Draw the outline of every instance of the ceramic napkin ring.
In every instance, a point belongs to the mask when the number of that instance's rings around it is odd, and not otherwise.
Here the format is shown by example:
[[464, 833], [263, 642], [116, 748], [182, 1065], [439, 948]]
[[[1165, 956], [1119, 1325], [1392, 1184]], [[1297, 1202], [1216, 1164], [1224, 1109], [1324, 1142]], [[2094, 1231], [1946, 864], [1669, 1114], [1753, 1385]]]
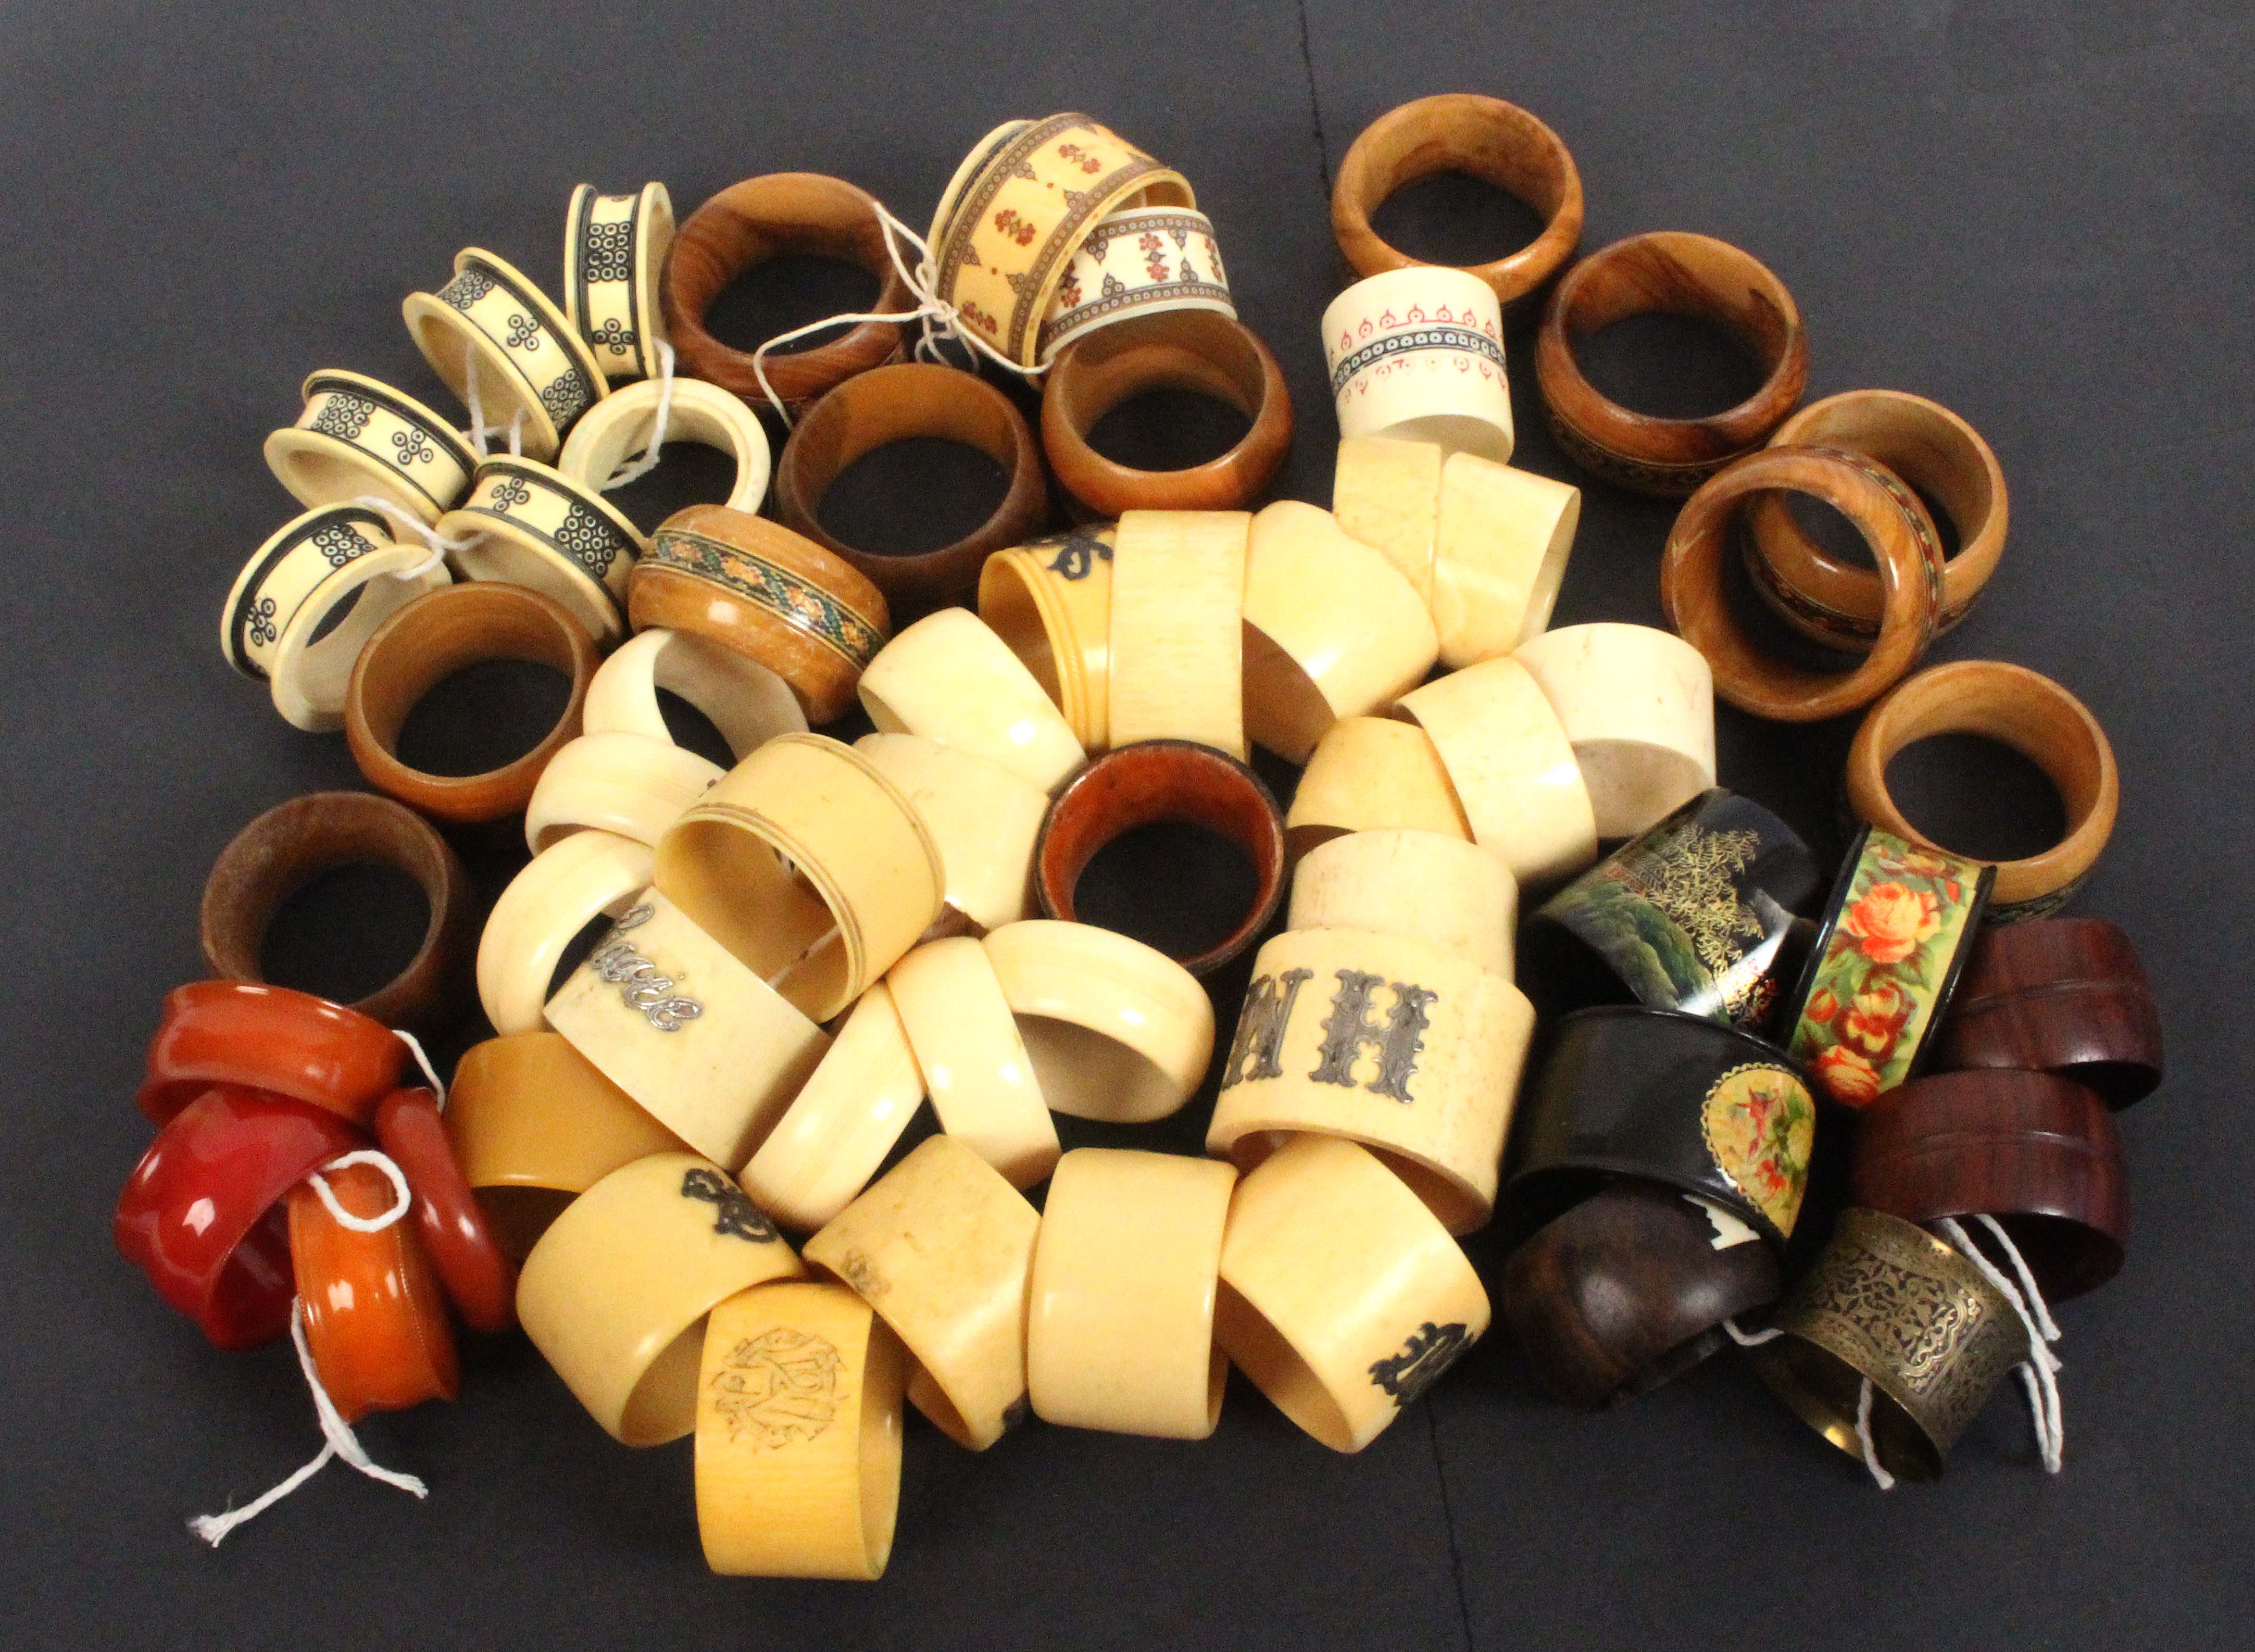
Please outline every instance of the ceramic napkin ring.
[[[565, 443], [554, 468], [588, 493], [598, 494], [629, 455], [645, 451], [652, 442], [692, 441], [726, 454], [734, 462], [734, 480], [724, 503], [727, 509], [755, 513], [769, 489], [771, 464], [770, 445], [756, 414], [741, 399], [720, 387], [698, 379], [677, 378], [665, 384], [649, 380], [614, 391], [578, 423]], [[661, 400], [668, 407], [666, 429], [657, 432], [654, 421]], [[636, 548], [647, 548], [644, 536], [636, 534]]]
[[1900, 1480], [1930, 1480], [1939, 1478], [1948, 1452], [2013, 1367], [2031, 1358], [2027, 1334], [2011, 1304], [1965, 1256], [1914, 1225], [1882, 1213], [1852, 1208], [1844, 1213], [1825, 1250], [1784, 1301], [1775, 1323], [1786, 1335], [1753, 1351], [1755, 1367], [1782, 1400], [1836, 1447], [1855, 1458], [1865, 1455], [1857, 1424], [1863, 1386], [1870, 1384], [1872, 1459]]
[[1416, 265], [1368, 277], [1345, 289], [1326, 308], [1320, 321], [1331, 385], [1342, 437], [1376, 436], [1435, 442], [1449, 452], [1466, 452], [1504, 465], [1516, 445], [1504, 352], [1502, 318], [1494, 292], [1478, 277], [1459, 270]]
[[452, 425], [425, 404], [373, 378], [341, 369], [321, 369], [307, 376], [302, 389], [304, 408], [296, 424], [270, 433], [264, 445], [265, 461], [287, 490], [309, 508], [344, 503], [372, 493], [428, 524], [460, 503], [476, 466], [477, 454]]
[[1862, 1107], [1919, 1072], [1972, 948], [1996, 872], [1992, 866], [1928, 849], [1874, 828], [1866, 828], [1851, 844], [1829, 900], [1825, 917], [1786, 1012], [1793, 1020], [1789, 1050], [1831, 1099], [1851, 1107]]
[[1799, 835], [1767, 810], [1720, 787], [1706, 791], [1562, 889], [1532, 916], [1523, 944], [1528, 981], [1540, 1006], [1551, 1014], [1594, 1003], [1635, 1002], [1728, 1023], [1766, 1036], [1803, 967], [1817, 902], [1827, 887], [1813, 856]]
[[481, 461], [465, 503], [439, 520], [439, 533], [470, 539], [467, 547], [449, 552], [453, 566], [466, 578], [516, 583], [540, 592], [562, 604], [606, 649], [624, 635], [621, 617], [629, 579], [643, 542], [637, 529], [594, 490], [545, 464], [496, 454]]
[[664, 184], [653, 181], [631, 194], [605, 196], [586, 183], [575, 186], [567, 211], [564, 258], [565, 308], [567, 320], [592, 351], [608, 381], [657, 377], [661, 369], [657, 346], [666, 339], [658, 281], [674, 237], [675, 223], [670, 196]]
[[1086, 525], [989, 556], [981, 571], [977, 593], [977, 615], [999, 636], [1048, 694], [1087, 754], [1093, 754], [1108, 747], [1109, 638], [1113, 565], [1117, 524]]
[[468, 406], [475, 399], [488, 429], [506, 432], [522, 414], [520, 438], [524, 455], [544, 463], [553, 460], [571, 424], [607, 393], [608, 381], [577, 329], [531, 281], [507, 262], [480, 248], [467, 248], [456, 254], [453, 278], [434, 292], [411, 292], [402, 307], [411, 335], [435, 372]]
[[2056, 918], [1989, 928], [1978, 938], [1941, 1035], [1935, 1065], [1942, 1069], [2000, 1068], [2052, 1072], [2090, 1088], [2118, 1111], [2139, 1100], [2159, 1086], [2165, 1072], [2159, 1005], [2134, 946], [2118, 926], [2100, 919]]
[[1046, 363], [1078, 338], [1130, 316], [1183, 310], [1205, 310], [1235, 319], [1236, 313], [1212, 222], [1205, 214], [1190, 208], [1138, 206], [1116, 210], [1101, 220], [1072, 253], [1037, 335], [1038, 357]]

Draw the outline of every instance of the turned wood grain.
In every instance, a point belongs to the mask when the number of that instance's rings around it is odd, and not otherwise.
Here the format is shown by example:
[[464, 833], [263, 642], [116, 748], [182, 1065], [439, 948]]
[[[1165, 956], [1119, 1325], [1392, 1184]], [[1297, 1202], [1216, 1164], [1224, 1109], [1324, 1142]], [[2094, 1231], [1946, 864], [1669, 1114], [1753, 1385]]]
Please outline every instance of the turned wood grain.
[[2048, 1072], [2087, 1086], [2118, 1111], [2140, 1100], [2158, 1086], [2165, 1072], [2159, 1006], [2133, 944], [2117, 925], [2096, 918], [2057, 918], [1989, 929], [1978, 941], [1942, 1031], [1935, 1061], [1942, 1068], [2005, 1068]]

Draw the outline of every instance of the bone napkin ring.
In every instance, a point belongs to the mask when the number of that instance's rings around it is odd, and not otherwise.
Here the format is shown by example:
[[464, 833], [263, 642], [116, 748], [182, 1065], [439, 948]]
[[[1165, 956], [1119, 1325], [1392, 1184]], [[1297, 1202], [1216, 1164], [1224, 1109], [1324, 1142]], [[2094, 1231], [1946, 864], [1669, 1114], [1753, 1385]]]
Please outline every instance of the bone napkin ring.
[[1101, 220], [1072, 253], [1037, 335], [1038, 357], [1046, 363], [1078, 338], [1130, 316], [1183, 310], [1210, 311], [1234, 319], [1236, 314], [1212, 222], [1205, 214], [1189, 207], [1135, 206], [1114, 211]]
[[580, 735], [558, 750], [544, 770], [525, 811], [527, 847], [537, 856], [578, 830], [599, 829], [654, 847], [685, 809], [720, 779], [723, 771], [702, 756], [667, 742], [636, 735], [604, 733]]
[[602, 830], [581, 830], [562, 837], [521, 869], [497, 899], [486, 922], [477, 953], [477, 982], [481, 1005], [496, 1031], [504, 1035], [538, 1032], [554, 972], [574, 937], [598, 915], [619, 916], [650, 882], [654, 852], [649, 845]]
[[606, 377], [575, 327], [522, 271], [483, 249], [467, 248], [455, 256], [453, 278], [434, 292], [411, 292], [402, 307], [412, 339], [439, 377], [468, 405], [474, 396], [490, 429], [507, 432], [521, 413], [520, 439], [524, 455], [540, 462], [552, 460], [571, 423], [607, 394]]
[[993, 761], [1046, 793], [1085, 760], [1084, 749], [1040, 684], [994, 633], [966, 609], [944, 608], [909, 626], [882, 650], [861, 677], [857, 692], [879, 732], [917, 734]]
[[1417, 1196], [1366, 1149], [1335, 1136], [1299, 1136], [1241, 1179], [1233, 1200], [1222, 1250], [1216, 1338], [1231, 1359], [1290, 1419], [1336, 1452], [1359, 1452], [1416, 1399], [1487, 1329], [1491, 1311], [1486, 1295], [1463, 1250]]
[[1024, 1340], [1026, 1291], [1040, 1217], [1024, 1198], [967, 1145], [949, 1135], [926, 1139], [806, 1242], [807, 1261], [851, 1286], [897, 1333], [917, 1361], [907, 1385], [910, 1402], [959, 1444], [976, 1452], [992, 1445], [1022, 1415], [1026, 1393]]
[[1712, 676], [1704, 658], [1683, 639], [1657, 629], [1612, 622], [1570, 626], [1536, 636], [1511, 656], [1536, 680], [1570, 741], [1595, 814], [1598, 837], [1607, 840], [1636, 836], [1716, 783]]
[[1418, 830], [1385, 829], [1352, 832], [1310, 848], [1295, 870], [1287, 926], [1289, 930], [1328, 929], [1361, 930], [1415, 939], [1448, 951], [1507, 981], [1513, 980], [1518, 903], [1515, 880], [1499, 859], [1459, 837]]
[[1416, 829], [1472, 842], [1472, 832], [1433, 740], [1416, 723], [1381, 717], [1342, 717], [1324, 734], [1303, 773], [1286, 818], [1288, 854], [1296, 861], [1318, 845], [1345, 833], [1386, 829]]
[[1407, 579], [1422, 601], [1432, 608], [1438, 533], [1438, 512], [1444, 450], [1435, 442], [1385, 436], [1348, 436], [1340, 441], [1334, 472], [1332, 510], [1339, 526], [1352, 536], [1380, 551]]
[[915, 735], [873, 733], [854, 742], [854, 749], [900, 790], [931, 833], [940, 854], [945, 879], [946, 924], [966, 925], [976, 935], [1032, 915], [1034, 851], [1050, 801], [1047, 794], [1001, 765], [968, 751]]
[[1121, 517], [1114, 557], [1110, 634], [1108, 737], [1114, 748], [1142, 740], [1168, 737], [1199, 741], [1242, 761], [1247, 755], [1242, 712], [1242, 608], [1251, 517], [1244, 512], [1134, 510]]
[[660, 370], [658, 346], [667, 339], [658, 281], [674, 238], [675, 222], [670, 196], [664, 184], [653, 180], [629, 195], [604, 195], [586, 183], [575, 186], [567, 212], [563, 269], [566, 315], [610, 381], [657, 377]]
[[1540, 636], [1548, 627], [1579, 524], [1580, 491], [1566, 483], [1462, 453], [1451, 455], [1443, 464], [1437, 507], [1431, 605], [1442, 664], [1453, 669], [1510, 652]]
[[461, 501], [478, 457], [451, 425], [421, 403], [373, 378], [341, 369], [320, 369], [303, 382], [303, 411], [295, 425], [271, 432], [264, 445], [264, 457], [278, 482], [309, 508], [343, 503], [371, 492], [425, 523], [432, 523]]
[[[647, 380], [612, 392], [574, 426], [556, 462], [556, 470], [589, 492], [598, 492], [629, 455], [664, 441], [689, 440], [725, 453], [734, 462], [734, 478], [724, 503], [727, 509], [755, 513], [766, 494], [772, 467], [769, 441], [755, 413], [738, 396], [702, 380], [678, 377], [667, 383]], [[661, 433], [654, 422], [661, 402], [667, 407], [667, 424]]]
[[594, 673], [582, 707], [582, 727], [587, 734], [624, 733], [674, 743], [657, 697], [660, 689], [678, 696], [711, 721], [738, 761], [776, 735], [806, 731], [805, 714], [787, 683], [767, 666], [692, 633], [660, 628], [642, 631], [613, 652]]
[[1417, 265], [1372, 276], [1347, 288], [1327, 306], [1320, 325], [1341, 436], [1382, 436], [1439, 443], [1446, 451], [1472, 453], [1500, 464], [1509, 461], [1515, 443], [1503, 344], [1502, 318], [1493, 290], [1476, 276], [1453, 269]]
[[1000, 636], [1050, 697], [1087, 754], [1100, 752], [1109, 745], [1109, 627], [1116, 524], [1087, 525], [992, 555], [982, 568], [977, 595], [978, 616]]
[[620, 615], [643, 538], [631, 523], [592, 489], [542, 463], [499, 455], [481, 460], [464, 504], [440, 519], [439, 532], [469, 542], [449, 553], [454, 566], [465, 578], [497, 580], [533, 588], [563, 604], [601, 644], [608, 646], [623, 635]]
[[969, 1146], [1022, 1191], [1047, 1179], [1061, 1152], [1057, 1130], [1009, 1005], [980, 942], [966, 936], [928, 942], [912, 950], [895, 965], [885, 980], [941, 1128]]

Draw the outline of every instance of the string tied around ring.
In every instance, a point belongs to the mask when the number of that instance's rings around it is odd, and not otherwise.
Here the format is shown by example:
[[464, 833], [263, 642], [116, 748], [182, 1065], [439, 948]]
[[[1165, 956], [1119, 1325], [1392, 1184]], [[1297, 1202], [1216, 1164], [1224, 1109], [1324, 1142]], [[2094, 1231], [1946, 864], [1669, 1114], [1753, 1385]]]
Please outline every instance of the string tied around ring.
[[1976, 1216], [2000, 1243], [2026, 1288], [2026, 1294], [1978, 1248], [1956, 1220], [1944, 1217], [1932, 1225], [2006, 1298], [2021, 1322], [2029, 1341], [2030, 1357], [2016, 1367], [2027, 1395], [2042, 1466], [2048, 1473], [2060, 1473], [2063, 1466], [2064, 1435], [2063, 1412], [2056, 1376], [2062, 1364], [2048, 1345], [2061, 1335], [2020, 1251], [1992, 1216]]
[[361, 1217], [345, 1210], [320, 1170], [306, 1178], [333, 1218], [341, 1226], [356, 1233], [369, 1234], [383, 1231], [402, 1220], [412, 1207], [413, 1195], [404, 1175], [396, 1162], [380, 1150], [369, 1149], [348, 1152], [323, 1164], [322, 1172], [367, 1163], [382, 1170], [391, 1183], [395, 1195], [394, 1205], [376, 1217]]
[[1865, 1377], [1861, 1383], [1855, 1422], [1855, 1431], [1864, 1463], [1879, 1489], [1884, 1492], [1893, 1489], [1897, 1479], [1879, 1463], [1872, 1427], [1874, 1389], [1871, 1381]]
[[[937, 259], [928, 242], [878, 201], [872, 204], [894, 270], [916, 301], [914, 307], [904, 311], [845, 313], [830, 317], [774, 335], [755, 348], [750, 358], [762, 390], [788, 431], [793, 423], [789, 409], [772, 386], [766, 371], [765, 357], [779, 345], [836, 326], [875, 322], [920, 324], [920, 335], [913, 355], [917, 361], [939, 362], [939, 346], [951, 341], [965, 348], [975, 364], [980, 355], [1029, 381], [1039, 381], [1046, 369], [1025, 366], [1007, 356], [963, 326], [959, 309], [938, 293]], [[903, 242], [918, 255], [913, 268], [902, 255]]]
[[675, 378], [676, 355], [671, 342], [661, 339], [655, 343], [659, 361], [658, 391], [650, 434], [640, 454], [620, 464], [600, 485], [600, 489], [608, 492], [626, 485], [653, 471], [660, 462], [661, 450], [670, 431], [672, 394]]
[[447, 1091], [424, 1045], [414, 1034], [403, 1029], [393, 1029], [394, 1035], [407, 1045], [430, 1085], [434, 1094], [437, 1109], [443, 1114], [447, 1103]]
[[425, 544], [430, 552], [424, 560], [391, 575], [402, 580], [414, 580], [444, 565], [447, 554], [466, 550], [477, 542], [475, 535], [447, 535], [393, 502], [371, 494], [356, 496], [351, 503], [376, 510], [385, 517], [397, 529], [411, 534]]
[[1726, 1317], [1722, 1322], [1722, 1327], [1737, 1345], [1744, 1349], [1756, 1347], [1782, 1337], [1785, 1333], [1781, 1328], [1772, 1326], [1748, 1332], [1739, 1325], [1734, 1317]]
[[[464, 357], [465, 375], [464, 400], [472, 422], [465, 433], [481, 458], [489, 453], [488, 437], [503, 432], [503, 427], [486, 425], [481, 404], [477, 355], [473, 350]], [[511, 457], [522, 457], [522, 432], [525, 414], [524, 405], [518, 404], [505, 431]]]

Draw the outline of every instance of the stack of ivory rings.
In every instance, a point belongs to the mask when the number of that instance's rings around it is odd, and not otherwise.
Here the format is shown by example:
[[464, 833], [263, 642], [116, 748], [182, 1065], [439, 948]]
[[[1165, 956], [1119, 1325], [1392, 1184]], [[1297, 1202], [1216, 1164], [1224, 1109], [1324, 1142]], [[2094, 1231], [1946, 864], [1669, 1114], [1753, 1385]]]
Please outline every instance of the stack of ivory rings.
[[[630, 1446], [691, 1437], [706, 1557], [722, 1572], [875, 1578], [893, 1543], [904, 1404], [976, 1452], [1022, 1419], [1193, 1440], [1215, 1430], [1233, 1364], [1306, 1432], [1341, 1452], [1366, 1446], [1489, 1328], [1490, 1297], [1458, 1241], [1503, 1211], [1529, 1239], [1505, 1276], [1505, 1311], [1548, 1381], [1593, 1404], [1654, 1384], [1738, 1333], [1796, 1408], [1874, 1472], [1935, 1470], [1959, 1426], [1849, 1348], [1821, 1266], [1767, 1334], [1735, 1323], [1777, 1299], [1821, 1105], [1890, 1119], [1841, 1239], [1951, 1290], [1991, 1337], [1949, 1352], [1962, 1409], [2044, 1349], [2010, 1321], [1990, 1257], [1911, 1224], [2061, 1213], [1933, 1172], [1935, 1131], [2084, 1132], [2118, 1172], [2053, 1281], [2086, 1289], [2117, 1266], [2126, 1204], [2107, 1114], [2159, 1079], [2158, 1027], [2134, 953], [2111, 932], [2017, 945], [1982, 924], [2049, 914], [2089, 872], [2112, 825], [2118, 784], [2104, 732], [2065, 689], [2014, 666], [1969, 661], [1905, 678], [1935, 635], [1962, 620], [2002, 553], [2006, 497], [1994, 456], [1963, 419], [1913, 395], [1851, 391], [1799, 411], [1808, 348], [1791, 294], [1752, 257], [1696, 234], [1640, 235], [1577, 262], [1583, 190], [1557, 135], [1509, 103], [1452, 95], [1394, 109], [1354, 142], [1331, 201], [1338, 247], [1359, 276], [1321, 316], [1340, 433], [1330, 506], [1260, 499], [1289, 445], [1293, 415], [1275, 358], [1237, 318], [1212, 228], [1184, 176], [1081, 115], [1006, 123], [966, 156], [922, 239], [853, 185], [808, 173], [748, 179], [676, 225], [664, 187], [571, 198], [560, 308], [508, 262], [474, 247], [404, 311], [416, 345], [471, 415], [467, 432], [375, 379], [325, 369], [266, 457], [306, 510], [258, 549], [227, 600], [222, 647], [298, 728], [342, 730], [376, 797], [321, 793], [260, 817], [214, 868], [204, 930], [222, 1009], [169, 1003], [143, 1102], [162, 1128], [119, 1209], [120, 1246], [228, 1346], [279, 1334], [278, 1297], [229, 1319], [212, 1295], [286, 1199], [299, 1282], [339, 1270], [337, 1232], [378, 1234], [432, 1368], [386, 1385], [307, 1306], [307, 1371], [353, 1415], [453, 1392], [444, 1296], [478, 1329], [518, 1322], [601, 1428]], [[1688, 498], [1661, 565], [1671, 632], [1609, 622], [1549, 629], [1581, 517], [1577, 488], [1514, 466], [1505, 329], [1538, 320], [1537, 380], [1560, 446], [1604, 481]], [[402, 979], [356, 1006], [238, 1005], [275, 908], [325, 867], [374, 858], [410, 867], [432, 895], [432, 935]], [[2069, 807], [2068, 842], [1995, 868], [1921, 838], [1886, 793], [1887, 759], [1936, 732], [1986, 733], [2045, 765]], [[1198, 825], [1245, 850], [1257, 893], [1225, 939], [1179, 957], [1076, 917], [1075, 886], [1106, 843], [1164, 820]], [[1865, 826], [1832, 892], [1790, 827], [1717, 785], [1715, 700], [1788, 721], [1832, 716], [1881, 697], [1854, 742], [1846, 798]], [[823, 527], [823, 497], [872, 448], [935, 435], [989, 453], [1010, 483], [977, 532], [919, 556], [873, 554]], [[1572, 341], [1649, 307], [1715, 321], [1763, 363], [1762, 390], [1710, 419], [1654, 419], [1605, 400], [1579, 374]], [[533, 751], [484, 776], [426, 774], [397, 755], [416, 703], [465, 664], [536, 660], [571, 678], [566, 712]], [[793, 250], [857, 259], [883, 284], [875, 310], [814, 348], [739, 353], [706, 330], [708, 305], [746, 269]], [[1536, 206], [1547, 228], [1520, 253], [1470, 270], [1423, 264], [1379, 239], [1369, 214], [1404, 183], [1446, 169], [1484, 176]], [[1188, 388], [1237, 406], [1248, 432], [1222, 457], [1184, 471], [1129, 470], [1087, 444], [1111, 408], [1154, 388]], [[243, 1183], [225, 1245], [184, 1269], [158, 1229], [196, 1192], [186, 1165], [282, 1132], [290, 1176]], [[461, 1056], [439, 1136], [397, 1124], [396, 1028], [445, 1027], [474, 982], [494, 1036]], [[643, 532], [606, 500], [671, 439], [728, 453], [734, 487]], [[1741, 499], [1756, 587], [1789, 624], [1862, 663], [1813, 673], [1767, 659], [1721, 603], [1721, 559]], [[1057, 1117], [1137, 1126], [1183, 1109], [1219, 1058], [1205, 1157], [1064, 1145]], [[460, 862], [433, 828], [521, 819], [529, 860], [475, 929]], [[1879, 572], [1844, 566], [1799, 529], [1776, 490], [1811, 491], [1866, 533]], [[1042, 383], [1038, 429], [977, 372], [900, 356], [917, 322], [982, 364]], [[2078, 1039], [2039, 1003], [2068, 979], [2123, 1005], [2112, 1031]], [[200, 1065], [179, 1055], [215, 1016], [238, 1016], [250, 1056]], [[404, 1195], [333, 1167], [374, 1120]], [[1199, 978], [1258, 946], [1229, 1037]], [[661, 693], [710, 718], [733, 767], [677, 744]], [[364, 1051], [349, 1094], [292, 1056], [324, 1040]], [[1285, 808], [1250, 765], [1254, 746], [1303, 770]], [[764, 403], [790, 427], [771, 492]], [[849, 742], [812, 731], [860, 708], [873, 731]], [[1049, 534], [1054, 485], [1080, 525]], [[926, 1100], [938, 1130], [901, 1151]], [[1675, 1283], [1721, 1306], [1686, 1318]], [[1957, 529], [1948, 559], [1927, 496]]]

